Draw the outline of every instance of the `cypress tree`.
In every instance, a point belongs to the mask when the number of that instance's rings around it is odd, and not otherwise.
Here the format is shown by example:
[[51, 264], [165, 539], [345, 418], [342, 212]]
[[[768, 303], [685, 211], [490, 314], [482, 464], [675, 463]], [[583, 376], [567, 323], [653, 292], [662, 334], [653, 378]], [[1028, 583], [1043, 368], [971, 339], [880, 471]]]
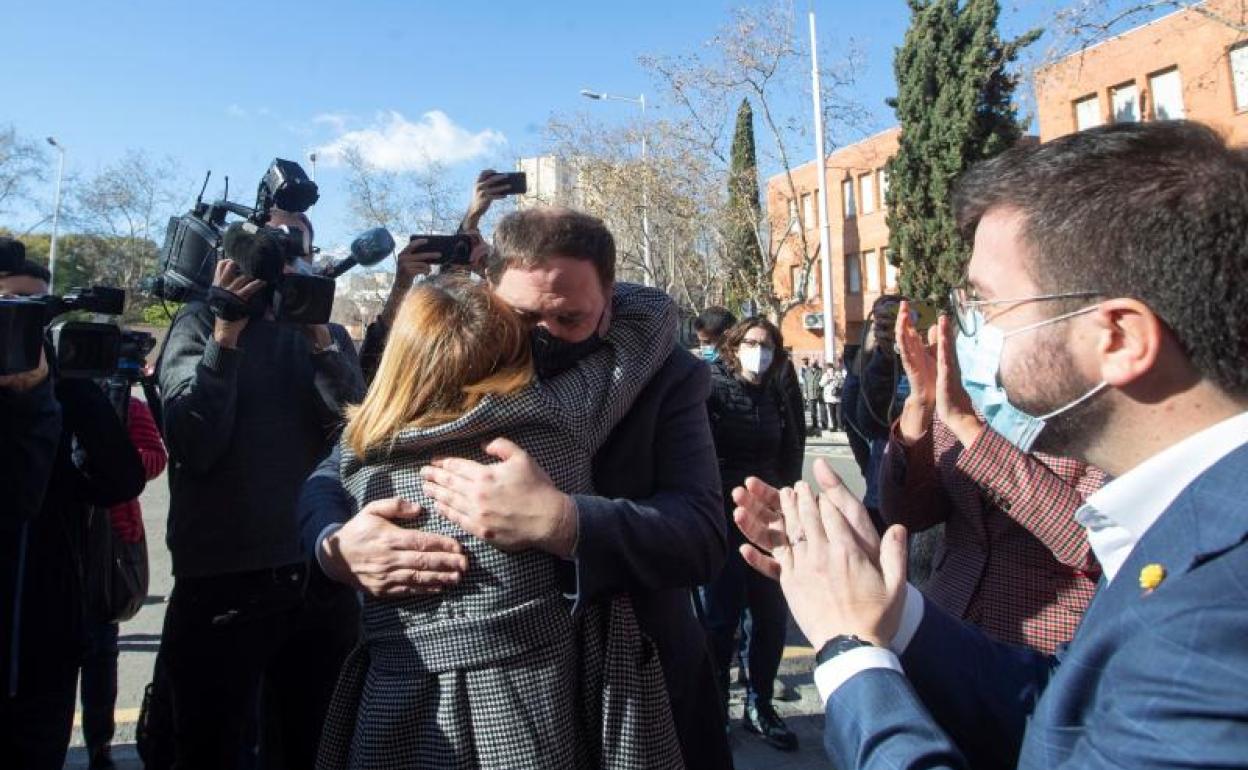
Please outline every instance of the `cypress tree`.
[[755, 298], [760, 286], [769, 286], [771, 277], [765, 269], [756, 229], [761, 219], [760, 193], [758, 180], [752, 108], [748, 99], [744, 97], [738, 110], [731, 152], [728, 197], [727, 256], [731, 271], [727, 285], [728, 296], [733, 306]]
[[901, 129], [899, 151], [889, 163], [888, 215], [891, 258], [901, 269], [901, 290], [911, 297], [942, 301], [950, 288], [962, 283], [970, 249], [957, 232], [950, 205], [950, 192], [955, 180], [970, 164], [1001, 152], [1020, 139], [1023, 129], [1012, 101], [1018, 78], [1005, 69], [1016, 60], [1019, 51], [1040, 36], [1038, 29], [1009, 42], [1002, 39], [997, 28], [1000, 7], [997, 0], [908, 0], [912, 13], [912, 23], [894, 61], [899, 95], [892, 101]]

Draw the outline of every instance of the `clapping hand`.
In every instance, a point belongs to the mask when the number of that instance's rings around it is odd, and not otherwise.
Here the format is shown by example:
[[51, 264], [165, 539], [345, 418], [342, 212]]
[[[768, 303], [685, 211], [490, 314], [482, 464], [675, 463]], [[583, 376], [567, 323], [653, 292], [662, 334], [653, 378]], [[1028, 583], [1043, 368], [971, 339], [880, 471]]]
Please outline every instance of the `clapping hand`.
[[850, 633], [881, 647], [889, 645], [898, 630], [906, 592], [906, 531], [899, 524], [890, 528], [882, 539], [877, 535], [866, 510], [822, 459], [815, 466], [816, 477], [824, 489], [818, 494], [803, 482], [792, 489], [776, 490], [753, 477], [733, 492], [735, 521], [751, 543], [741, 547], [741, 554], [754, 569], [779, 581], [795, 620], [815, 649], [834, 636]]

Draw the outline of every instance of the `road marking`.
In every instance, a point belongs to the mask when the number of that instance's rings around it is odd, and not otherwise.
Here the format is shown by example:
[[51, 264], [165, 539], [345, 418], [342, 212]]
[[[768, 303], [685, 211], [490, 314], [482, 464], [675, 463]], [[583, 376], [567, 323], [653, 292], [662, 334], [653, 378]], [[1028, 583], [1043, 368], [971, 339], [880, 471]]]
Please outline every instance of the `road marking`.
[[[131, 724], [136, 724], [139, 717], [140, 709], [136, 707], [134, 708], [123, 708], [115, 709], [114, 714], [114, 721], [116, 725]], [[82, 715], [81, 711], [76, 711], [74, 717], [73, 723], [74, 727], [81, 727], [81, 721]]]

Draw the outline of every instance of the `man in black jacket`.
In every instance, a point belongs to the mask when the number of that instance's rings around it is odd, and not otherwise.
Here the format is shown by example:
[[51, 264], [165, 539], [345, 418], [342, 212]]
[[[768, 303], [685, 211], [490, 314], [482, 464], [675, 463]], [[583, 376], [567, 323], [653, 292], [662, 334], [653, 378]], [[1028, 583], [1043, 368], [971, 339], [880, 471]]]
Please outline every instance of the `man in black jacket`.
[[[79, 664], [85, 642], [82, 575], [84, 539], [91, 506], [108, 506], [139, 496], [145, 482], [142, 464], [116, 414], [103, 392], [90, 380], [55, 379], [49, 372], [46, 358], [36, 370], [0, 379], [0, 419], [4, 474], [6, 495], [19, 495], [0, 523], [0, 647], [3, 651], [0, 702], [0, 756], [8, 767], [61, 769], [70, 740]], [[0, 275], [0, 294], [37, 295], [48, 293], [48, 272], [40, 266], [26, 261], [16, 270]]]
[[[335, 443], [344, 404], [362, 397], [362, 381], [352, 344], [342, 327], [297, 325], [273, 320], [270, 301], [255, 301], [267, 292], [262, 280], [243, 273], [232, 258], [217, 264], [213, 306], [192, 301], [177, 314], [159, 363], [171, 492], [168, 533], [175, 583], [166, 614], [161, 653], [174, 704], [176, 754], [179, 767], [231, 767], [249, 763], [256, 744], [258, 701], [265, 685], [264, 763], [298, 768], [312, 765], [322, 722], [340, 665], [355, 642], [359, 607], [352, 592], [309, 570], [298, 541], [295, 505], [302, 482]], [[227, 257], [247, 255], [266, 260], [283, 249], [266, 230], [250, 234], [236, 225], [226, 234]], [[252, 307], [240, 318], [221, 306], [229, 294]], [[310, 254], [310, 228], [305, 227], [305, 254]]]

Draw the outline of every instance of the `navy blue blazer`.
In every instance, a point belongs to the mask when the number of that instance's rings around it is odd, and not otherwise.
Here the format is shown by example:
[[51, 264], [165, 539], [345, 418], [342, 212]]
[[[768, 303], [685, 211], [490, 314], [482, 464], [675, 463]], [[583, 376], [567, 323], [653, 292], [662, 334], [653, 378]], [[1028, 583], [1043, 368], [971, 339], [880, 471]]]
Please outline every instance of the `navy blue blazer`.
[[[982, 633], [927, 602], [922, 623], [901, 660], [907, 676], [877, 668], [853, 676], [834, 693], [826, 705], [825, 748], [838, 768], [1117, 768], [1248, 768], [1248, 448], [1247, 444], [1230, 453], [1190, 484], [1143, 536], [1112, 583], [1097, 593], [1072, 642], [1053, 657], [991, 641]], [[1150, 594], [1142, 590], [1137, 576], [1149, 563], [1165, 566], [1167, 578]]]

